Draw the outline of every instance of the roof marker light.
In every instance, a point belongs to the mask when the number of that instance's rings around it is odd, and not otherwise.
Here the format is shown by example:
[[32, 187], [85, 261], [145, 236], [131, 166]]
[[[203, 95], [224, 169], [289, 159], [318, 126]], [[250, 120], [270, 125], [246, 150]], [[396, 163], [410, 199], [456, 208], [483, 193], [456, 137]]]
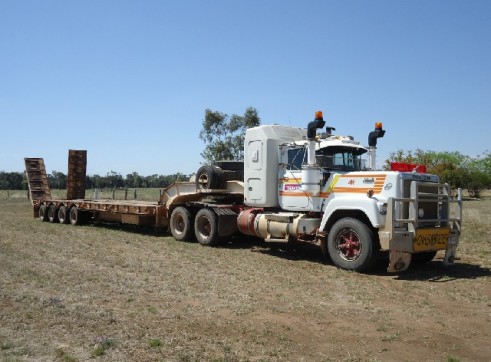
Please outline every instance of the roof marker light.
[[382, 129], [382, 122], [377, 122], [375, 125], [375, 130], [369, 133], [368, 142], [369, 146], [372, 147], [376, 147], [377, 143], [377, 139], [383, 137], [386, 131]]

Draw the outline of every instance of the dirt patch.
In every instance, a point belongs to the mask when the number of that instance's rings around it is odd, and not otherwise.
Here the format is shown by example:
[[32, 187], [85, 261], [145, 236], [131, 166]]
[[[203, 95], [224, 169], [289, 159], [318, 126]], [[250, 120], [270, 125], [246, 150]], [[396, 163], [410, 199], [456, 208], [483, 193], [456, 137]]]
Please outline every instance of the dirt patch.
[[32, 218], [29, 204], [22, 200], [0, 201], [0, 357], [10, 361], [70, 361], [94, 359], [145, 361], [193, 361], [204, 360], [227, 361], [284, 360], [295, 361], [400, 361], [433, 360], [487, 361], [491, 359], [490, 247], [489, 232], [491, 201], [466, 203], [465, 228], [457, 264], [451, 268], [443, 267], [440, 254], [433, 262], [400, 275], [387, 275], [382, 268], [370, 274], [358, 274], [340, 270], [323, 260], [318, 249], [310, 247], [292, 249], [279, 245], [237, 240], [218, 248], [206, 248], [194, 243], [180, 243], [159, 233], [115, 226], [80, 226], [42, 223]]

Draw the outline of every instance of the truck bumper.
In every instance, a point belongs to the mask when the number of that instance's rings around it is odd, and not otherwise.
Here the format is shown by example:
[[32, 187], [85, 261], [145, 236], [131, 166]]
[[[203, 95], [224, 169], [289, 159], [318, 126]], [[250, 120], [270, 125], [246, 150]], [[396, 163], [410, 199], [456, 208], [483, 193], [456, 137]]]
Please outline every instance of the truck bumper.
[[[410, 185], [410, 196], [403, 198], [389, 198], [387, 204], [386, 222], [384, 226], [379, 229], [379, 238], [381, 250], [388, 250], [390, 254], [389, 272], [398, 272], [406, 270], [409, 266], [412, 254], [432, 252], [442, 250], [446, 250], [444, 264], [449, 265], [453, 264], [461, 230], [462, 214], [462, 192], [459, 188], [457, 198], [451, 198], [449, 185], [436, 184], [425, 182], [412, 181]], [[429, 217], [422, 218], [427, 210]], [[449, 207], [454, 205], [453, 212]], [[398, 212], [396, 216], [396, 204]], [[406, 211], [405, 215], [402, 211]]]
[[444, 241], [434, 242], [434, 245], [429, 245], [422, 249], [418, 244], [418, 238], [411, 232], [394, 233], [385, 231], [379, 231], [379, 237], [381, 248], [381, 250], [389, 250], [389, 263], [388, 272], [400, 272], [406, 270], [409, 266], [411, 262], [411, 258], [412, 254], [445, 250], [444, 265], [453, 265], [459, 240], [459, 232], [456, 230], [449, 230], [449, 234]]

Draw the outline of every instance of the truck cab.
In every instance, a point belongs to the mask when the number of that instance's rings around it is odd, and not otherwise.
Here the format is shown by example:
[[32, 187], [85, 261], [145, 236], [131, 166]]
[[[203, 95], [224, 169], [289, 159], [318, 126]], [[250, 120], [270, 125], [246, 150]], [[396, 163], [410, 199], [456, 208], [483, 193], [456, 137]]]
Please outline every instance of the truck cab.
[[[244, 203], [249, 207], [238, 218], [239, 230], [259, 236], [266, 240], [293, 242], [312, 242], [320, 245], [324, 253], [338, 266], [344, 269], [363, 271], [373, 266], [381, 251], [388, 251], [390, 256], [389, 271], [402, 271], [409, 266], [411, 259], [430, 260], [438, 250], [446, 250], [445, 264], [453, 263], [460, 233], [462, 199], [460, 192], [457, 199], [451, 198], [449, 185], [440, 184], [438, 176], [414, 172], [382, 171], [375, 170], [375, 154], [377, 139], [385, 134], [381, 123], [377, 123], [374, 131], [369, 133], [368, 146], [363, 146], [352, 137], [332, 135], [333, 127], [327, 127], [327, 133], [316, 134], [311, 125], [318, 129], [324, 126], [322, 113], [318, 111], [314, 122], [304, 129], [273, 125], [256, 127], [248, 130], [245, 137], [244, 184]], [[456, 205], [452, 218], [449, 210], [452, 205]]]

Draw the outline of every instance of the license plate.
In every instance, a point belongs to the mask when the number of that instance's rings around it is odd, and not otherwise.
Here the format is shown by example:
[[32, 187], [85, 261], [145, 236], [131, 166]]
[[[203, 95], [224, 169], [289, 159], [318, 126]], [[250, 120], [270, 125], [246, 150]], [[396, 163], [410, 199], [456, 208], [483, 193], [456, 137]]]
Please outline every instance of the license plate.
[[441, 250], [446, 249], [450, 233], [450, 228], [439, 228], [437, 229], [417, 229], [416, 236], [413, 242], [413, 251], [417, 252], [424, 251]]

